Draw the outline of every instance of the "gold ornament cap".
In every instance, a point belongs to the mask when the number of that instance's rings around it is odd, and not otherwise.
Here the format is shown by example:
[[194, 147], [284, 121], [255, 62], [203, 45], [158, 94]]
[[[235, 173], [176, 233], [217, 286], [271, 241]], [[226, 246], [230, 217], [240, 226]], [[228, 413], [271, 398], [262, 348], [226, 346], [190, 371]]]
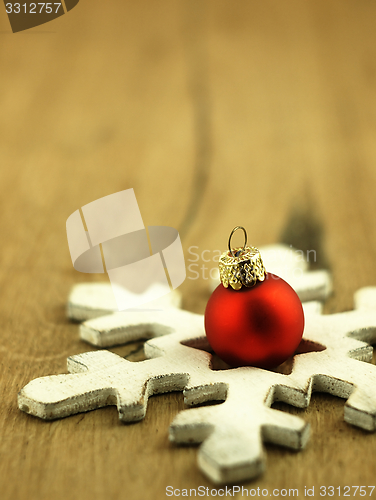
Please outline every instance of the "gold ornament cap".
[[[243, 285], [247, 287], [252, 287], [259, 281], [265, 281], [266, 273], [264, 266], [259, 250], [255, 247], [251, 247], [247, 246], [247, 233], [243, 226], [236, 226], [231, 232], [228, 243], [228, 250], [223, 253], [219, 260], [219, 265], [220, 279], [224, 287], [228, 288], [229, 284], [235, 290], [239, 290]], [[233, 235], [238, 229], [243, 230], [245, 239], [244, 246], [232, 249], [231, 246], [231, 239]]]

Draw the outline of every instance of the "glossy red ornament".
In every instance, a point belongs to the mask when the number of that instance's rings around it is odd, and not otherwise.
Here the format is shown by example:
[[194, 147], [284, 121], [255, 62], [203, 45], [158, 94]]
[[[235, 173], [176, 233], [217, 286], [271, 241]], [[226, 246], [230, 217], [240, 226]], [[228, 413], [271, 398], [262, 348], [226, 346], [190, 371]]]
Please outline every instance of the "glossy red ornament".
[[282, 363], [294, 353], [302, 338], [304, 327], [304, 315], [302, 305], [298, 296], [291, 286], [282, 279], [268, 272], [265, 280], [250, 288], [243, 287], [239, 290], [235, 290], [230, 287], [226, 288], [221, 284], [215, 289], [208, 302], [205, 313], [205, 329], [208, 340], [215, 353], [223, 360], [232, 366], [242, 366], [249, 365], [264, 368], [272, 368]]

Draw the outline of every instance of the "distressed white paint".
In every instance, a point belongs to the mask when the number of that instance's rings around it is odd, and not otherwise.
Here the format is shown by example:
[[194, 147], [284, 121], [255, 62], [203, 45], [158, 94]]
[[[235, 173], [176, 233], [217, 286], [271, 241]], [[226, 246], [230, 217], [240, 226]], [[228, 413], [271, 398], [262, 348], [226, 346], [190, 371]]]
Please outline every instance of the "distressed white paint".
[[[73, 286], [68, 298], [67, 307], [67, 316], [71, 319], [77, 321], [83, 321], [101, 316], [110, 314], [118, 311], [113, 290], [116, 286], [109, 283], [81, 283]], [[170, 290], [169, 288], [165, 290], [165, 295], [133, 310], [155, 310], [181, 306], [181, 293], [177, 290]], [[133, 294], [122, 289], [118, 294], [133, 296]], [[124, 315], [132, 311], [123, 311]], [[163, 285], [157, 285], [160, 290]]]
[[145, 344], [146, 361], [131, 363], [107, 351], [91, 352], [67, 358], [70, 374], [45, 377], [32, 381], [21, 390], [18, 401], [21, 410], [45, 419], [58, 418], [112, 404], [117, 404], [120, 419], [126, 422], [140, 420], [145, 414], [148, 397], [153, 394], [183, 389], [186, 405], [193, 406], [209, 401], [224, 401], [217, 405], [194, 408], [180, 412], [170, 426], [170, 440], [179, 443], [202, 443], [198, 452], [198, 466], [215, 483], [237, 482], [257, 476], [265, 469], [265, 453], [261, 442], [266, 441], [300, 450], [304, 447], [309, 435], [308, 426], [301, 418], [270, 408], [273, 401], [282, 401], [302, 408], [309, 404], [312, 391], [324, 391], [348, 400], [345, 405], [345, 421], [372, 432], [376, 427], [376, 366], [361, 361], [371, 361], [372, 349], [368, 344], [376, 341], [376, 289], [357, 292], [357, 310], [333, 315], [321, 315], [317, 303], [306, 304], [305, 345], [321, 344], [326, 350], [295, 355], [292, 373], [288, 375], [251, 367], [223, 370], [212, 370], [210, 364], [212, 359], [204, 332], [203, 316], [176, 309], [165, 310], [158, 313], [118, 313], [86, 322], [81, 330], [81, 336], [97, 345], [107, 345], [148, 337], [154, 337]]

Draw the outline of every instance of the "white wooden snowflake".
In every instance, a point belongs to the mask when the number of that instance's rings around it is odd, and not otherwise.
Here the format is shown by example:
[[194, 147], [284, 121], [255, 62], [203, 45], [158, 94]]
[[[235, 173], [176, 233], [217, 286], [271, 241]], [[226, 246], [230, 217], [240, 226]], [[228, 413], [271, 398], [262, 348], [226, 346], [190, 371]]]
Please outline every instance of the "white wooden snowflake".
[[333, 315], [321, 315], [319, 304], [315, 302], [305, 304], [306, 324], [302, 343], [294, 357], [291, 373], [282, 373], [250, 367], [231, 369], [213, 369], [213, 358], [206, 341], [202, 316], [174, 308], [155, 311], [116, 313], [88, 320], [80, 326], [81, 337], [95, 345], [109, 346], [147, 337], [153, 337], [145, 345], [146, 361], [133, 363], [105, 350], [68, 357], [68, 375], [49, 376], [33, 380], [20, 391], [18, 403], [21, 410], [44, 419], [58, 418], [108, 405], [117, 405], [120, 419], [126, 423], [144, 418], [148, 397], [152, 394], [183, 390], [187, 406], [195, 406], [208, 401], [220, 401], [220, 404], [189, 409], [179, 413], [170, 426], [170, 440], [179, 443], [202, 443], [198, 452], [198, 466], [215, 483], [235, 482], [253, 478], [265, 469], [264, 441], [299, 449], [304, 448], [309, 436], [309, 427], [301, 418], [270, 408], [274, 401], [283, 401], [298, 407], [306, 407], [309, 403], [312, 391], [323, 391], [347, 399], [345, 406], [345, 421], [368, 430], [376, 430], [376, 395], [373, 390], [376, 382], [376, 367], [370, 363], [373, 349], [368, 344], [376, 341], [376, 288], [360, 290], [356, 295], [356, 310]]

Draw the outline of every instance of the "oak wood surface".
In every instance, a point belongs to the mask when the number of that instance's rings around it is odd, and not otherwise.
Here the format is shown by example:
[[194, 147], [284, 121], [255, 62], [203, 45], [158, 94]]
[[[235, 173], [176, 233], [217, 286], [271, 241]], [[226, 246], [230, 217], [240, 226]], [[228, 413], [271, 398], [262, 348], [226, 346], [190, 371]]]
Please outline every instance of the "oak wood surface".
[[[259, 246], [280, 241], [317, 252], [314, 266], [331, 268], [335, 292], [326, 305], [326, 313], [351, 309], [353, 294], [359, 287], [376, 284], [376, 198], [374, 194], [376, 177], [376, 4], [370, 0], [311, 0], [255, 1], [205, 0], [82, 1], [67, 14], [51, 23], [12, 35], [4, 9], [0, 8], [0, 251], [1, 317], [0, 370], [0, 499], [165, 499], [166, 486], [193, 488], [211, 486], [196, 468], [196, 448], [172, 446], [167, 439], [168, 424], [184, 405], [181, 393], [152, 397], [144, 422], [126, 426], [120, 423], [114, 407], [47, 423], [19, 412], [16, 402], [18, 390], [34, 377], [66, 372], [66, 356], [94, 349], [78, 340], [78, 326], [65, 319], [65, 299], [74, 282], [105, 280], [105, 275], [82, 275], [73, 269], [66, 242], [65, 221], [73, 211], [92, 200], [133, 186], [146, 225], [170, 225], [180, 230], [188, 267], [187, 279], [181, 287], [185, 309], [203, 313], [208, 296], [208, 272], [217, 264], [210, 258], [227, 244], [228, 233], [237, 223], [247, 226], [251, 243]], [[375, 436], [343, 423], [343, 400], [317, 393], [307, 410], [298, 410], [279, 403], [278, 408], [300, 415], [312, 424], [312, 437], [305, 451], [298, 453], [267, 445], [267, 472], [245, 488], [298, 488], [301, 497], [305, 486], [349, 486], [375, 484]], [[114, 350], [125, 355], [136, 348], [130, 346]]]

